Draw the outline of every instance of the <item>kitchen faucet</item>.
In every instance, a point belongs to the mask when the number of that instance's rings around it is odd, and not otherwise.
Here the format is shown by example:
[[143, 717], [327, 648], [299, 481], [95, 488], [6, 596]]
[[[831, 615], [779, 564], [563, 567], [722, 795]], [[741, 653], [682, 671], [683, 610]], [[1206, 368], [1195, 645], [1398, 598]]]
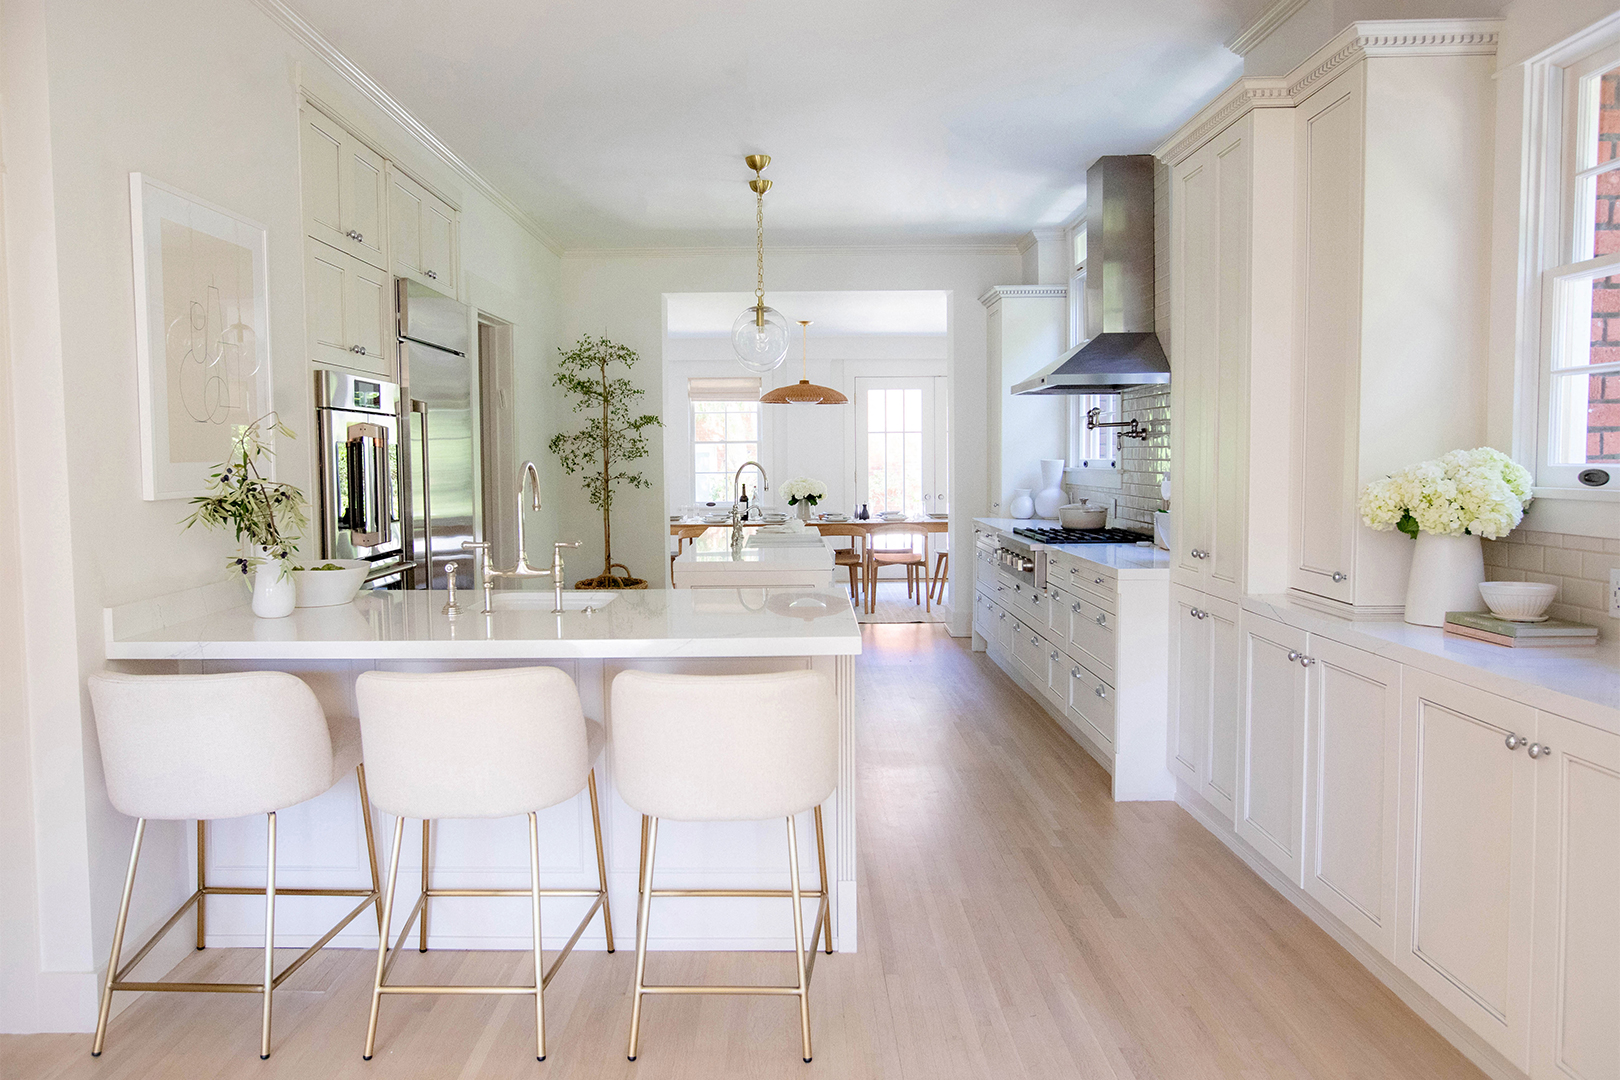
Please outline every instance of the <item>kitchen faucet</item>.
[[[734, 475], [732, 488], [734, 495], [731, 516], [731, 530], [730, 545], [734, 556], [738, 553], [743, 545], [743, 524], [754, 508], [748, 501], [746, 491], [740, 484], [741, 473], [747, 468], [751, 466], [758, 470], [761, 478], [761, 490], [769, 491], [768, 478], [764, 469], [757, 461], [749, 460], [739, 466]], [[743, 505], [749, 505], [747, 512], [742, 509]]]
[[526, 551], [526, 537], [524, 519], [524, 501], [532, 485], [532, 509], [538, 511], [542, 506], [539, 473], [533, 461], [526, 461], [521, 469], [517, 495], [517, 517], [518, 553], [516, 566], [512, 570], [504, 571], [495, 569], [490, 560], [490, 544], [486, 542], [463, 542], [463, 550], [480, 552], [483, 576], [484, 614], [493, 613], [492, 599], [495, 579], [503, 577], [525, 578], [551, 576], [553, 580], [554, 592], [553, 614], [563, 614], [562, 594], [565, 575], [561, 549], [581, 547], [580, 542], [558, 542], [553, 544], [554, 552], [551, 569], [535, 569], [528, 561]]

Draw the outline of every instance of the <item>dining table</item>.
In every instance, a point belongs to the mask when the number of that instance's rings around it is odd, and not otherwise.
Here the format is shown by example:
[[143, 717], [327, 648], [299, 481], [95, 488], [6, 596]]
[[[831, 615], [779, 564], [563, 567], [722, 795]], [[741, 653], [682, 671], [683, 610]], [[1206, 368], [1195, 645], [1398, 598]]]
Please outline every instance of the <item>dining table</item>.
[[[930, 572], [930, 539], [935, 534], [949, 534], [950, 515], [919, 514], [893, 518], [874, 517], [861, 519], [844, 516], [830, 518], [822, 513], [804, 520], [806, 525], [824, 532], [833, 531], [826, 527], [837, 526], [836, 535], [859, 535], [863, 538], [862, 549], [869, 555], [874, 534], [879, 535], [889, 526], [905, 525], [923, 536], [922, 560], [931, 604], [934, 591], [948, 572], [948, 552], [939, 552], [940, 559]], [[730, 521], [696, 516], [670, 517], [669, 534], [677, 538], [677, 545], [710, 529], [730, 529]], [[875, 609], [876, 567], [868, 557], [862, 567], [863, 608], [870, 613]], [[778, 516], [769, 520], [761, 518], [744, 522], [745, 528], [754, 528], [785, 525], [787, 520]], [[860, 531], [853, 533], [848, 531], [851, 525]]]

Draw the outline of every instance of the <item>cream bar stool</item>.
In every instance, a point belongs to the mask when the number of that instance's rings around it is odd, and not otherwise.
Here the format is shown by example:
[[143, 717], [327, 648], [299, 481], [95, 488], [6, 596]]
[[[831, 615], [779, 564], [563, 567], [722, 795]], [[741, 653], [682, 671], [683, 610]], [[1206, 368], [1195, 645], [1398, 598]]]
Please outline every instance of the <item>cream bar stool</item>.
[[[568, 674], [556, 668], [533, 668], [434, 673], [363, 672], [357, 680], [360, 721], [378, 807], [397, 816], [382, 917], [384, 926], [391, 926], [405, 818], [422, 819], [423, 857], [421, 894], [390, 951], [384, 933], [380, 938], [364, 1058], [373, 1057], [381, 998], [386, 994], [482, 994], [535, 996], [537, 1060], [546, 1058], [543, 992], [598, 910], [602, 911], [608, 952], [614, 951], [594, 766], [605, 742], [602, 727], [584, 717], [577, 688]], [[521, 896], [531, 900], [535, 984], [531, 986], [395, 985], [386, 981], [416, 918], [421, 917], [420, 951], [427, 951], [427, 906], [430, 897], [490, 897]], [[530, 840], [530, 889], [433, 889], [429, 887], [429, 821], [446, 818], [500, 818], [527, 814]], [[571, 799], [588, 789], [594, 830], [598, 881], [597, 889], [540, 889], [537, 811]], [[595, 898], [549, 971], [544, 971], [541, 938], [541, 899], [545, 895]]]
[[[644, 994], [756, 994], [798, 996], [804, 1061], [812, 1058], [808, 996], [817, 940], [824, 932], [828, 954], [832, 949], [821, 805], [836, 787], [838, 756], [838, 713], [832, 685], [822, 674], [806, 671], [730, 676], [696, 676], [627, 671], [616, 676], [612, 688], [614, 780], [624, 801], [644, 815], [636, 969], [628, 1057], [636, 1060]], [[646, 950], [651, 901], [654, 896], [783, 897], [792, 900], [797, 982], [788, 986], [697, 986], [649, 985], [645, 980]], [[688, 821], [760, 820], [773, 817], [786, 818], [790, 890], [659, 890], [652, 887], [659, 820]], [[795, 814], [814, 809], [820, 881], [816, 891], [803, 890], [800, 883]], [[819, 899], [807, 958], [802, 912], [803, 897]], [[715, 709], [716, 702], [747, 701], [748, 710]]]
[[[88, 680], [111, 805], [137, 822], [91, 1054], [102, 1054], [114, 990], [262, 993], [261, 1058], [269, 1057], [273, 991], [368, 906], [378, 905], [379, 883], [359, 729], [352, 717], [327, 717], [309, 687], [297, 677], [280, 671], [210, 675], [97, 675]], [[205, 902], [210, 895], [263, 895], [266, 899], [263, 979], [254, 983], [128, 982], [125, 977], [195, 903], [197, 910], [197, 949], [204, 948]], [[371, 871], [371, 889], [276, 888], [277, 812], [326, 792], [352, 771], [357, 776]], [[198, 888], [160, 929], [127, 963], [120, 964], [134, 881], [147, 820], [197, 820]], [[269, 834], [265, 888], [207, 886], [205, 874], [205, 820], [267, 814]], [[273, 963], [275, 900], [278, 895], [360, 897], [362, 902], [277, 975]]]

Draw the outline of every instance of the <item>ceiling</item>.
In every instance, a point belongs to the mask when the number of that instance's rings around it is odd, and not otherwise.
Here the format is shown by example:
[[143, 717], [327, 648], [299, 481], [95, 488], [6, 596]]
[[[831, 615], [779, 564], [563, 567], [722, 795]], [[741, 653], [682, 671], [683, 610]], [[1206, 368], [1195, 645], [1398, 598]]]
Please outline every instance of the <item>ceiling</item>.
[[[791, 321], [810, 320], [814, 337], [883, 335], [944, 336], [948, 331], [948, 295], [941, 291], [878, 291], [776, 292], [767, 294], [767, 302]], [[735, 319], [756, 300], [751, 292], [670, 293], [666, 297], [666, 332], [670, 338], [730, 338]]]
[[1144, 153], [1240, 73], [1241, 60], [1222, 47], [1268, 0], [925, 0], [777, 2], [754, 0], [624, 0], [612, 5], [570, 0], [289, 0], [293, 7], [567, 249], [752, 245], [754, 212], [743, 155], [769, 152], [775, 187], [766, 199], [767, 242], [783, 245], [859, 245], [1008, 242], [1038, 225], [1061, 223], [1083, 202], [1085, 167], [1099, 154]]

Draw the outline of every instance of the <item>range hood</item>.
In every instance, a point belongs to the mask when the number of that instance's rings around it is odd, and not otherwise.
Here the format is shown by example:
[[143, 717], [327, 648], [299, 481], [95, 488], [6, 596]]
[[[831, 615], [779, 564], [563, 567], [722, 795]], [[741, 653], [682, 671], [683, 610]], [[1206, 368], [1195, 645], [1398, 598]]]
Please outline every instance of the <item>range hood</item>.
[[1054, 364], [1012, 388], [1014, 394], [1084, 394], [1115, 393], [1140, 386], [1170, 382], [1170, 365], [1155, 333], [1154, 159], [1149, 155], [1099, 157], [1087, 171], [1085, 323], [1094, 335], [1059, 358]]

